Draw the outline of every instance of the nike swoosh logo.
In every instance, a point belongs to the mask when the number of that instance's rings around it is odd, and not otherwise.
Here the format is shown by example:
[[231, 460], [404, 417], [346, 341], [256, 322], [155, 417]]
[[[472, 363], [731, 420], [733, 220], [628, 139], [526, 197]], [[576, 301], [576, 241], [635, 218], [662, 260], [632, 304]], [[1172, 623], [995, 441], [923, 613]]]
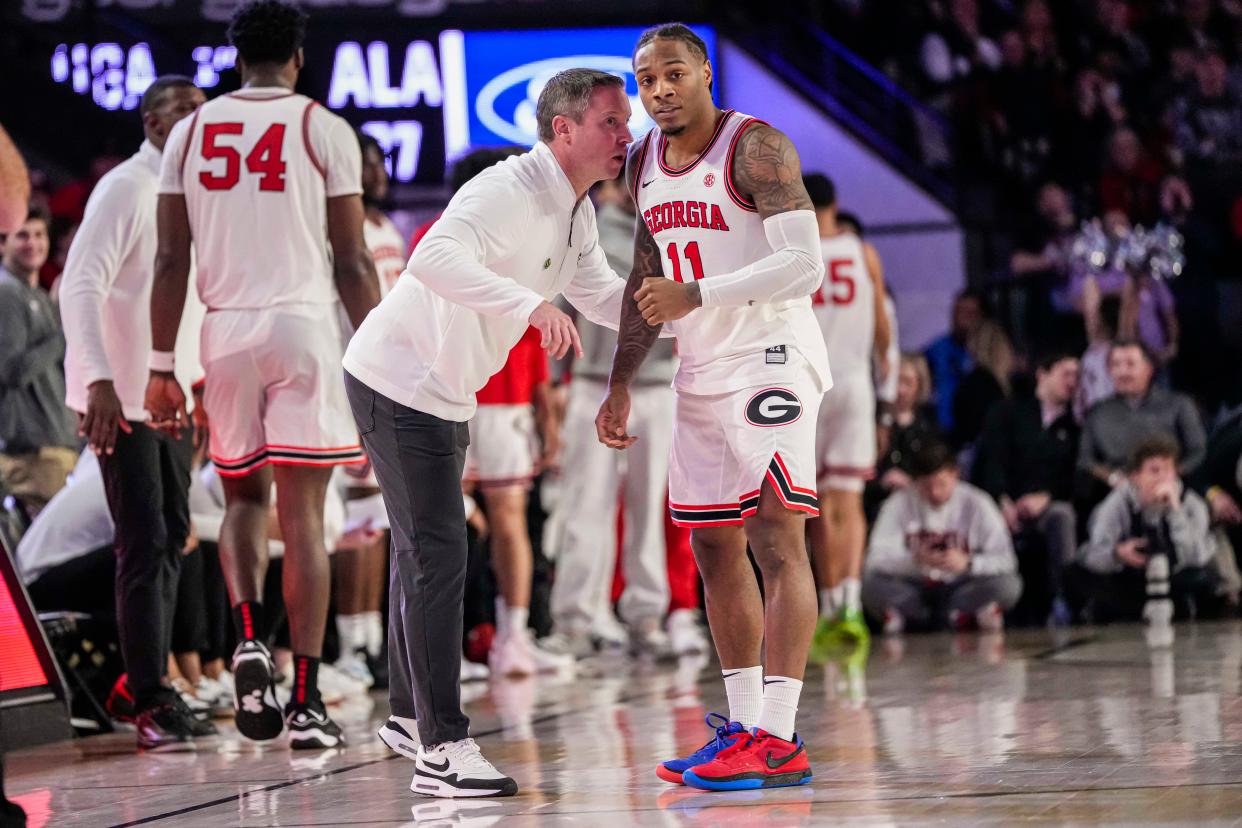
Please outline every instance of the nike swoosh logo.
[[772, 752], [768, 753], [765, 760], [767, 767], [774, 770], [783, 766], [801, 753], [802, 748], [799, 748], [782, 759], [774, 761]]
[[784, 680], [780, 679], [769, 680], [765, 678], [763, 680], [764, 687], [765, 686], [778, 683], [784, 683]]
[[741, 670], [730, 673], [724, 673], [723, 678], [727, 679], [740, 674]]
[[652, 179], [650, 180], [642, 183], [640, 187], [645, 188], [654, 182], [657, 179]]
[[446, 759], [442, 765], [437, 765], [424, 759], [424, 765], [428, 768], [437, 772], [443, 773], [443, 772], [447, 771], [450, 766], [450, 761]]

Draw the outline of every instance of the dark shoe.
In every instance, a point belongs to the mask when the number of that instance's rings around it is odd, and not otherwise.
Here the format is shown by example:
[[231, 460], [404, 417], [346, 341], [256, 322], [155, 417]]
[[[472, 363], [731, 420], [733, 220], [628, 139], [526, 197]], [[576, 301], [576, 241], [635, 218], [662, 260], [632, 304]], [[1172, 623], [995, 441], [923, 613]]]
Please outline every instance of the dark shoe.
[[134, 724], [137, 717], [137, 712], [133, 695], [128, 686], [128, 678], [127, 673], [123, 673], [117, 680], [111, 690], [105, 705], [106, 711], [113, 720], [128, 724]]
[[140, 749], [150, 751], [194, 750], [192, 717], [187, 715], [176, 703], [170, 702], [152, 707], [138, 713], [135, 723], [137, 730], [137, 744]]
[[321, 700], [317, 699], [304, 705], [288, 705], [285, 709], [285, 720], [288, 731], [290, 749], [319, 750], [338, 747], [345, 745], [345, 738], [340, 728], [329, 718]]
[[202, 718], [194, 712], [179, 694], [174, 704], [189, 722], [192, 736], [196, 738], [217, 735], [218, 731], [215, 726], [210, 720]]
[[262, 643], [252, 640], [244, 640], [237, 645], [232, 661], [232, 671], [235, 682], [235, 723], [239, 731], [250, 740], [263, 741], [276, 738], [283, 731], [284, 719], [276, 700], [274, 681], [274, 666], [270, 653]]

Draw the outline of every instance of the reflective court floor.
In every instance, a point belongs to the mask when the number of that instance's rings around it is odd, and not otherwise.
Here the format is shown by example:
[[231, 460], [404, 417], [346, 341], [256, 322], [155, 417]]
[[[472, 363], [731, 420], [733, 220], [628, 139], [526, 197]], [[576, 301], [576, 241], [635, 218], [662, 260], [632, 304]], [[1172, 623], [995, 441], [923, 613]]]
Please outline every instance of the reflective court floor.
[[389, 753], [372, 735], [386, 713], [384, 700], [335, 709], [351, 740], [348, 748], [309, 755], [244, 742], [230, 729], [190, 754], [137, 755], [131, 734], [116, 734], [11, 753], [6, 759], [7, 790], [27, 809], [31, 826], [515, 826], [607, 826], [988, 825], [1242, 825], [1242, 623], [1231, 622], [1180, 628], [1172, 650], [1149, 650], [1139, 627], [1076, 629], [1055, 637], [1047, 632], [1011, 632], [1003, 639], [973, 635], [909, 636], [899, 641], [876, 641], [868, 660], [810, 667], [798, 717], [816, 775], [811, 785], [794, 789], [710, 794], [667, 785], [653, 774], [658, 760], [698, 748], [710, 735], [702, 719], [711, 710], [727, 711], [718, 670], [703, 659], [666, 667], [612, 661], [585, 665], [577, 675], [481, 685], [469, 693], [473, 730], [488, 757], [518, 780], [522, 793], [511, 799], [450, 801], [419, 798], [407, 790], [413, 764]]

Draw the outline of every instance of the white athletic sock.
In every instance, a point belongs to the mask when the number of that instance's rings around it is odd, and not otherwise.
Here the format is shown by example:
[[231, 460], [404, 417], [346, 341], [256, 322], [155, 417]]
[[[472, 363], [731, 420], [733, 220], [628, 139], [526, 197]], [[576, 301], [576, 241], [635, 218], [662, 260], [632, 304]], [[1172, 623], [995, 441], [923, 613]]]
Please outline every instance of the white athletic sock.
[[861, 583], [859, 579], [855, 578], [845, 578], [839, 586], [841, 593], [840, 604], [844, 609], [854, 611], [861, 611]]
[[507, 613], [507, 605], [503, 596], [497, 595], [494, 601], [495, 615], [495, 633], [497, 637], [503, 637], [507, 632], [509, 619]]
[[509, 635], [523, 635], [527, 634], [527, 627], [529, 615], [529, 608], [525, 607], [511, 607], [507, 609], [507, 618], [506, 633]]
[[352, 614], [348, 615], [338, 614], [336, 619], [341, 655], [352, 655], [358, 650], [367, 647], [367, 620], [365, 614]]
[[833, 589], [827, 588], [818, 590], [819, 597], [820, 613], [820, 618], [831, 619], [836, 614], [836, 597]]
[[786, 741], [792, 741], [795, 730], [795, 722], [798, 703], [803, 682], [792, 678], [779, 676], [767, 676], [763, 678], [762, 701], [757, 723], [758, 728]]
[[382, 613], [378, 610], [363, 613], [366, 619], [366, 650], [373, 658], [377, 658], [383, 650], [384, 629]]
[[730, 711], [729, 720], [738, 722], [748, 730], [754, 727], [758, 719], [763, 698], [763, 684], [762, 665], [752, 667], [727, 669], [722, 670]]

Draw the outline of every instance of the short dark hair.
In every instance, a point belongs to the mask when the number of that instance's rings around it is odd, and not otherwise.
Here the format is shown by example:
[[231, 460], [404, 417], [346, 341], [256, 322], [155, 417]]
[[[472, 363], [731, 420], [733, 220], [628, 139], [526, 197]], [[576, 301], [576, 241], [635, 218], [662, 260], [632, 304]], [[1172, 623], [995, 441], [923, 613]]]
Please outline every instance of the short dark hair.
[[912, 454], [909, 467], [911, 476], [916, 479], [928, 477], [946, 468], [957, 469], [956, 458], [948, 445], [940, 440], [931, 440]]
[[1131, 473], [1138, 472], [1148, 460], [1159, 458], [1167, 458], [1176, 463], [1180, 456], [1180, 447], [1177, 441], [1169, 435], [1161, 433], [1157, 433], [1148, 436], [1139, 441], [1132, 450], [1128, 458], [1127, 471]]
[[52, 222], [50, 213], [46, 208], [38, 204], [29, 205], [25, 222], [36, 220], [43, 222], [46, 228], [50, 231]]
[[1113, 341], [1110, 346], [1108, 353], [1108, 358], [1110, 361], [1112, 356], [1118, 349], [1129, 348], [1137, 348], [1150, 366], [1155, 367], [1157, 363], [1155, 356], [1147, 344], [1138, 339], [1132, 338], [1121, 338]]
[[449, 181], [452, 192], [455, 193], [469, 181], [485, 170], [505, 159], [512, 156], [523, 154], [528, 151], [518, 145], [498, 147], [483, 147], [475, 149], [458, 159], [452, 167], [449, 177]]
[[239, 57], [247, 64], [283, 64], [289, 61], [303, 45], [307, 26], [307, 16], [296, 3], [285, 0], [252, 0], [238, 8], [231, 20], [227, 33], [229, 43], [237, 48]]
[[536, 106], [536, 117], [539, 139], [549, 143], [554, 137], [552, 123], [557, 114], [568, 117], [580, 124], [583, 116], [590, 103], [590, 99], [596, 88], [611, 86], [624, 88], [625, 81], [617, 75], [589, 68], [574, 68], [559, 72], [550, 79], [540, 94]]
[[368, 150], [373, 149], [379, 151], [381, 155], [386, 155], [382, 146], [376, 138], [368, 133], [358, 130], [357, 135], [361, 152], [365, 154]]
[[829, 208], [835, 206], [837, 197], [834, 183], [829, 177], [821, 173], [808, 173], [803, 176], [803, 183], [814, 207], [818, 209]]
[[846, 211], [839, 211], [837, 215], [837, 225], [851, 228], [859, 238], [863, 238], [865, 234], [865, 227], [860, 218], [854, 213]]
[[648, 28], [641, 33], [632, 52], [632, 59], [636, 56], [637, 52], [656, 39], [680, 40], [685, 43], [693, 55], [703, 61], [708, 61], [708, 52], [706, 44], [701, 37], [685, 24], [678, 22], [670, 22]]
[[195, 87], [193, 80], [187, 76], [174, 74], [170, 74], [159, 77], [150, 84], [142, 96], [139, 108], [140, 114], [144, 116], [160, 107], [167, 92], [177, 88]]
[[1036, 367], [1037, 371], [1049, 371], [1059, 363], [1068, 359], [1073, 359], [1078, 360], [1077, 356], [1067, 351], [1059, 350], [1052, 350], [1041, 355], [1036, 363]]

